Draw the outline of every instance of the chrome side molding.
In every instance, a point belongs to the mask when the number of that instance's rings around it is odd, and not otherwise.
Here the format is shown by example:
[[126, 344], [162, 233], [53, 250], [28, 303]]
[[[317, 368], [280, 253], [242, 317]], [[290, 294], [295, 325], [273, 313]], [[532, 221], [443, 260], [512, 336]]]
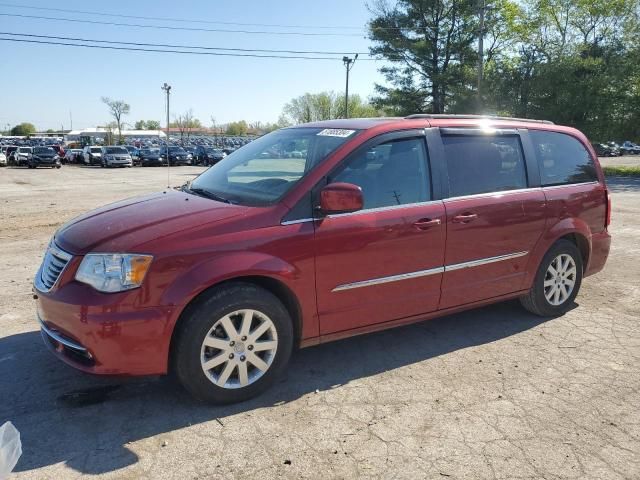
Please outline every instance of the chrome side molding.
[[452, 271], [475, 267], [525, 256], [529, 253], [528, 250], [514, 253], [480, 259], [472, 261], [438, 267], [430, 269], [378, 278], [339, 285], [331, 291], [335, 292], [364, 287], [399, 281]]
[[427, 276], [444, 272], [444, 267], [439, 267], [431, 269], [402, 274], [361, 281], [337, 286], [331, 291], [334, 292], [351, 289], [364, 287], [381, 284], [405, 280], [418, 277]]
[[445, 271], [452, 271], [462, 269], [470, 268], [483, 265], [502, 261], [520, 257], [527, 255], [529, 251], [523, 251], [510, 254], [502, 255], [466, 262], [445, 266]]

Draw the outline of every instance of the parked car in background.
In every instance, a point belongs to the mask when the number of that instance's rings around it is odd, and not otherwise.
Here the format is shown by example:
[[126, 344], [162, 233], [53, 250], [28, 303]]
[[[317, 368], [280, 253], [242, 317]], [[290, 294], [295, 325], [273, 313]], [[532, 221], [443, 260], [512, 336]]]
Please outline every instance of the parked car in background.
[[167, 165], [166, 157], [163, 159], [161, 158], [159, 149], [141, 149], [139, 152], [139, 157], [141, 166], [158, 166]]
[[45, 146], [38, 146], [33, 148], [32, 154], [29, 159], [28, 164], [28, 168], [36, 168], [44, 166], [61, 169], [61, 159], [57, 152], [54, 148]]
[[640, 154], [640, 146], [637, 145], [630, 141], [626, 141], [621, 145], [621, 149], [624, 154], [631, 155], [635, 155]]
[[600, 143], [593, 143], [592, 146], [599, 157], [607, 157], [616, 156], [616, 154], [615, 149], [614, 149], [608, 145]]
[[208, 166], [213, 165], [225, 158], [226, 154], [220, 149], [215, 148], [207, 146], [196, 146], [195, 151], [194, 158], [196, 163]]
[[66, 154], [66, 152], [62, 145], [57, 144], [53, 144], [51, 145], [46, 145], [52, 148], [53, 148], [60, 159], [61, 161], [65, 158]]
[[85, 146], [83, 150], [83, 158], [84, 164], [89, 165], [98, 165], [103, 166], [102, 159], [101, 154], [102, 156], [102, 148], [99, 146]]
[[13, 155], [14, 157], [14, 164], [17, 166], [29, 166], [30, 159], [33, 153], [33, 147], [19, 146]]
[[3, 166], [7, 166], [7, 158], [5, 153], [3, 152], [5, 151], [0, 151], [0, 166], [5, 167]]
[[127, 149], [131, 157], [134, 166], [135, 165], [139, 165], [140, 163], [139, 153], [139, 149], [132, 145], [125, 145], [124, 147]]
[[101, 148], [101, 166], [110, 168], [113, 167], [133, 167], [133, 161], [128, 149], [122, 146], [105, 146]]
[[66, 163], [83, 163], [83, 150], [81, 149], [68, 149], [65, 151], [65, 155]]
[[622, 156], [623, 154], [620, 145], [612, 141], [606, 143], [606, 144], [612, 151], [612, 155], [610, 156]]
[[7, 157], [7, 165], [17, 165], [17, 152], [18, 146], [14, 145], [8, 145], [5, 150], [5, 154]]
[[183, 148], [179, 146], [168, 146], [160, 149], [160, 153], [161, 159], [167, 160], [171, 166], [186, 165], [190, 165], [192, 161], [192, 155]]
[[[603, 269], [610, 249], [610, 197], [598, 159], [584, 135], [575, 129], [542, 122], [454, 115], [413, 115], [403, 119], [347, 119], [318, 122], [276, 131], [259, 138], [204, 172], [178, 191], [171, 189], [103, 207], [61, 227], [52, 238], [34, 282], [38, 316], [46, 346], [62, 360], [85, 372], [113, 375], [157, 375], [172, 371], [190, 392], [203, 400], [222, 403], [246, 400], [267, 389], [284, 370], [294, 347], [302, 347], [446, 315], [505, 300], [518, 299], [526, 310], [546, 318], [561, 315], [572, 309], [583, 279]], [[288, 156], [292, 151], [307, 152], [304, 158]]]

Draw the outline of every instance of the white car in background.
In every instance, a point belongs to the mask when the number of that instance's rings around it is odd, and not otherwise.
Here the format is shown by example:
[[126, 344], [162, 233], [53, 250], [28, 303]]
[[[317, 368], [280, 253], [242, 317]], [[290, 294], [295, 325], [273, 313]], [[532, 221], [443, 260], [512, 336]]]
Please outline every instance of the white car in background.
[[0, 166], [6, 166], [7, 164], [7, 158], [5, 153], [3, 152], [5, 151], [0, 150]]

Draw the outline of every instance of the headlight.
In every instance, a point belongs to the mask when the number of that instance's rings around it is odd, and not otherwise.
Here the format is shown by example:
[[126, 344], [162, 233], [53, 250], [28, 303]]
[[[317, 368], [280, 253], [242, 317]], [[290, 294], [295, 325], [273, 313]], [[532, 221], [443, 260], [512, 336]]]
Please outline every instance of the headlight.
[[83, 259], [75, 275], [75, 280], [89, 285], [101, 292], [110, 293], [123, 291], [139, 287], [142, 283], [152, 261], [153, 257], [149, 255], [127, 254], [88, 254]]

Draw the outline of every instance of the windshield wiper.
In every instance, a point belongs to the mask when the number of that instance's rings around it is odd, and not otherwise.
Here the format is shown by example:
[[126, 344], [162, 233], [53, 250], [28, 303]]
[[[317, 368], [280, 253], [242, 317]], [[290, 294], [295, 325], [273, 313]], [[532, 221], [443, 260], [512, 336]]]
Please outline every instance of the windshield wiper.
[[197, 195], [224, 203], [233, 204], [232, 201], [203, 188], [193, 188], [184, 186], [183, 191], [187, 192], [191, 192]]

